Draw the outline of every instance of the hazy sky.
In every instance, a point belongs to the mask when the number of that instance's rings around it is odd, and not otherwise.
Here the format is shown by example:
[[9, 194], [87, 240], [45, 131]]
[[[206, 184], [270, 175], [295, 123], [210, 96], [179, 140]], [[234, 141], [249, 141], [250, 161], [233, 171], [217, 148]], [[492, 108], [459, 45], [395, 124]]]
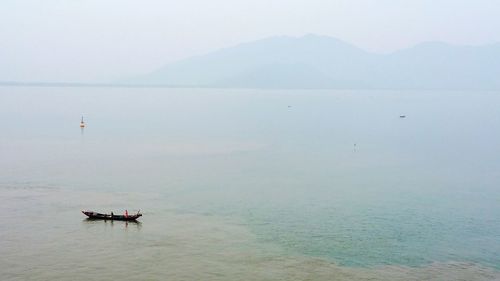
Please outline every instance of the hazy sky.
[[277, 35], [299, 36], [308, 33], [313, 33], [336, 37], [368, 50], [386, 52], [425, 41], [443, 41], [456, 44], [485, 44], [500, 41], [500, 0], [181, 0], [0, 0], [0, 81], [104, 81], [120, 77], [149, 72], [169, 62], [244, 42]]

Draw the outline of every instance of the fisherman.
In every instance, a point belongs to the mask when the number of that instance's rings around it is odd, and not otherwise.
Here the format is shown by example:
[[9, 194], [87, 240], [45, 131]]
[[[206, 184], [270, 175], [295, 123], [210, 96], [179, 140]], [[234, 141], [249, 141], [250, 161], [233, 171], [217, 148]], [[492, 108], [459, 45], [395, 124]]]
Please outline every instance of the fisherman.
[[114, 216], [113, 212], [111, 212], [111, 218], [115, 217]]
[[128, 212], [129, 211], [125, 210], [125, 218], [128, 218]]

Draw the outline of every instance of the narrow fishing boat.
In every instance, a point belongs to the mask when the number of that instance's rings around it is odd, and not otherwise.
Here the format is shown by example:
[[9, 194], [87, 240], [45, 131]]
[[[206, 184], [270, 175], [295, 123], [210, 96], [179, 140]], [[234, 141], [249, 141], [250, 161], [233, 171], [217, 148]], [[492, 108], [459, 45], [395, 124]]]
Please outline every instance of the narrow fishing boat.
[[82, 211], [82, 213], [86, 215], [89, 219], [112, 220], [129, 221], [135, 221], [140, 217], [143, 215], [138, 211], [136, 214], [130, 215], [129, 216], [127, 211], [126, 210], [125, 215], [117, 215], [113, 214], [113, 211], [111, 214], [107, 214], [99, 213], [91, 211]]

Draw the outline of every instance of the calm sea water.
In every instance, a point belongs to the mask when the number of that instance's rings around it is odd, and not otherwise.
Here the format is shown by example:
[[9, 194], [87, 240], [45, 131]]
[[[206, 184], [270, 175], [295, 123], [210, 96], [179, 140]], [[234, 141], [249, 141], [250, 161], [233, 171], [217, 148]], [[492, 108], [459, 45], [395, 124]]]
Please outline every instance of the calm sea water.
[[[74, 88], [0, 87], [0, 272], [2, 280], [378, 280], [500, 280], [500, 93], [491, 92], [379, 91], [283, 91], [208, 89]], [[86, 221], [81, 213], [84, 208], [104, 212], [142, 209], [141, 223]], [[82, 114], [88, 126], [81, 131], [79, 124]]]

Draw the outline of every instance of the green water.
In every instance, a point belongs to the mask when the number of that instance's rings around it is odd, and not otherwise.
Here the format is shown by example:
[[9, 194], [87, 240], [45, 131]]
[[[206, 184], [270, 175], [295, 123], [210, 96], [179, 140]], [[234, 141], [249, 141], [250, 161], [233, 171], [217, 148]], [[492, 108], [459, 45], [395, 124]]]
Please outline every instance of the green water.
[[[499, 277], [500, 229], [500, 93], [480, 92], [334, 91], [284, 91], [192, 89], [57, 88], [1, 87], [0, 92], [0, 250], [0, 268], [8, 280], [102, 279], [187, 280], [308, 280], [494, 280]], [[106, 212], [140, 208], [144, 214], [140, 224], [86, 222], [79, 212], [82, 208]], [[78, 127], [82, 113], [88, 126], [83, 130]]]

